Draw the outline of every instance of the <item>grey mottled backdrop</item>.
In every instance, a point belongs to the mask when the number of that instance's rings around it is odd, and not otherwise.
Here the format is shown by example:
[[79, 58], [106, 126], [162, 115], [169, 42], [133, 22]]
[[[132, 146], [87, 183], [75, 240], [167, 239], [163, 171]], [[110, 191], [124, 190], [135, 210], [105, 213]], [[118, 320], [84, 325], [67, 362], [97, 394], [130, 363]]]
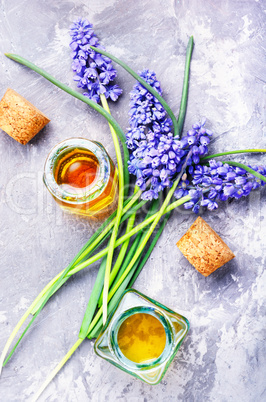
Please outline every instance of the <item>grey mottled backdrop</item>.
[[[0, 7], [0, 97], [9, 86], [31, 101], [51, 119], [49, 125], [24, 147], [0, 131], [0, 243], [1, 251], [0, 276], [0, 351], [14, 327], [31, 302], [52, 277], [64, 268], [93, 232], [96, 226], [84, 219], [64, 214], [55, 204], [42, 183], [42, 170], [47, 153], [59, 141], [74, 136], [82, 136], [102, 142], [115, 161], [115, 153], [108, 127], [104, 119], [85, 105], [59, 90], [39, 76], [5, 58], [3, 52], [18, 53], [42, 67], [73, 88], [68, 32], [69, 24], [79, 16], [86, 17], [93, 23], [97, 35], [108, 50], [137, 70], [147, 67], [155, 70], [163, 88], [165, 98], [177, 114], [179, 106], [186, 48], [189, 36], [194, 34], [195, 46], [192, 63], [188, 110], [185, 125], [186, 130], [202, 116], [207, 116], [207, 125], [215, 134], [210, 148], [212, 152], [249, 148], [266, 148], [265, 114], [265, 52], [265, 17], [262, 0], [182, 0], [91, 0], [86, 2], [79, 0], [2, 0]], [[266, 400], [265, 383], [265, 295], [266, 291], [265, 246], [266, 188], [243, 199], [221, 205], [218, 211], [200, 213], [234, 251], [236, 258], [206, 279], [185, 260], [175, 244], [196, 218], [180, 209], [174, 213], [153, 253], [135, 284], [135, 288], [185, 315], [191, 323], [191, 330], [160, 385], [149, 386], [119, 370], [96, 356], [93, 351], [93, 343], [86, 340], [42, 396], [42, 401], [93, 402], [183, 401], [254, 402]], [[92, 268], [78, 274], [53, 299], [38, 318], [0, 377], [0, 400], [5, 402], [30, 400], [48, 374], [76, 341], [84, 311], [99, 267], [96, 263]], [[117, 81], [123, 88], [124, 94], [117, 104], [111, 105], [112, 112], [123, 128], [127, 129], [129, 93], [135, 80], [119, 67]], [[235, 160], [251, 163], [266, 163], [266, 158], [260, 155], [239, 156]]]

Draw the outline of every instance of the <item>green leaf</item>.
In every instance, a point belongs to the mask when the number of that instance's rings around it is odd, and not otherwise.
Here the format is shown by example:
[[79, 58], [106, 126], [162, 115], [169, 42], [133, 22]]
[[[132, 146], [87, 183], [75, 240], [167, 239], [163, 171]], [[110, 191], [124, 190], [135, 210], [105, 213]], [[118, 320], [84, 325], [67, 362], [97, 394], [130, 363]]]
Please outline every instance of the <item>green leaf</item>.
[[95, 283], [92, 290], [86, 310], [82, 323], [79, 334], [79, 338], [81, 339], [85, 339], [91, 322], [94, 314], [97, 307], [99, 297], [100, 297], [103, 286], [105, 269], [106, 265], [107, 256], [104, 256], [101, 263], [97, 276]]
[[189, 79], [189, 75], [191, 60], [194, 42], [193, 40], [193, 36], [191, 36], [188, 43], [186, 53], [186, 57], [185, 68], [183, 84], [182, 94], [180, 106], [179, 113], [178, 121], [177, 122], [179, 135], [181, 135], [183, 128], [185, 118], [186, 114], [188, 97]]
[[229, 155], [244, 153], [265, 153], [266, 151], [266, 149], [246, 149], [244, 150], [237, 150], [225, 152], [209, 155], [206, 156], [200, 159], [200, 161], [203, 161], [215, 158], [220, 156]]

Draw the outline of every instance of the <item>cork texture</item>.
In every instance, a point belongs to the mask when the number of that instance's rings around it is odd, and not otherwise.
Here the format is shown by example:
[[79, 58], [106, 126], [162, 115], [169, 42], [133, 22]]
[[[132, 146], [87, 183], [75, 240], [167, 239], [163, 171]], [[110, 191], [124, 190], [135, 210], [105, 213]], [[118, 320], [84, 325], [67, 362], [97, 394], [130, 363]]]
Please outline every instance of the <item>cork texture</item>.
[[231, 250], [211, 227], [199, 216], [196, 220], [185, 234], [177, 243], [179, 249], [188, 260], [202, 275], [207, 276], [226, 263], [235, 257]]
[[8, 88], [3, 97], [0, 103], [0, 128], [17, 141], [24, 145], [28, 143], [50, 120], [39, 110], [32, 104], [12, 89]]

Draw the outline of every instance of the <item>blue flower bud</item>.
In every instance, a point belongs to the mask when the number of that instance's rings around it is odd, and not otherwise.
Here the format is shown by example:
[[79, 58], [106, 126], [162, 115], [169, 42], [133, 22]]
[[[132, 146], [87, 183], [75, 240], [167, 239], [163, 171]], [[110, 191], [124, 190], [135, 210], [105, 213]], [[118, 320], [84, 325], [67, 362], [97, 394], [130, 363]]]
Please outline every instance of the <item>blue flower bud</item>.
[[226, 176], [226, 180], [231, 181], [235, 179], [236, 177], [236, 173], [231, 171], [229, 172], [228, 172]]
[[193, 212], [196, 214], [198, 214], [200, 208], [199, 204], [195, 204], [192, 209], [192, 213]]
[[210, 141], [209, 137], [203, 136], [201, 136], [200, 139], [201, 144], [204, 146], [208, 145]]
[[223, 193], [227, 196], [231, 196], [235, 194], [236, 190], [236, 188], [231, 184], [227, 184], [224, 186]]
[[163, 156], [161, 158], [161, 162], [162, 164], [166, 164], [168, 162], [169, 156], [167, 154], [163, 154]]
[[190, 201], [183, 204], [183, 205], [185, 209], [190, 209], [194, 207], [194, 202], [192, 201]]
[[221, 175], [226, 176], [228, 172], [228, 170], [229, 170], [227, 166], [223, 165], [225, 166], [219, 167], [218, 166], [217, 171], [219, 175]]

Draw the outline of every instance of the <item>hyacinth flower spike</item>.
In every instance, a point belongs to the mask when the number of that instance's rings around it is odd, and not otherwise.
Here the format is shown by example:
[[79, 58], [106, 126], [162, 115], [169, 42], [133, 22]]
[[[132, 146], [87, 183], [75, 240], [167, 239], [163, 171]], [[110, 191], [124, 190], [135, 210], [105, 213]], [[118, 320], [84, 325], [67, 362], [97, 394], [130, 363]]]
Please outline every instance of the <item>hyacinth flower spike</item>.
[[72, 57], [73, 61], [72, 65], [72, 69], [75, 74], [74, 79], [77, 83], [77, 87], [85, 89], [84, 95], [98, 103], [100, 103], [100, 95], [104, 94], [107, 100], [109, 98], [115, 102], [122, 93], [122, 89], [118, 85], [114, 85], [113, 82], [118, 72], [113, 68], [112, 61], [108, 58], [98, 53], [91, 49], [91, 46], [105, 50], [100, 46], [99, 41], [94, 32], [92, 23], [91, 25], [88, 20], [79, 18], [78, 20], [71, 25], [70, 30], [71, 41], [70, 46], [72, 53]]
[[266, 166], [246, 166], [238, 163], [230, 162], [221, 162], [213, 159], [208, 162], [209, 166], [205, 165], [196, 165], [190, 167], [190, 181], [187, 180], [180, 183], [174, 195], [178, 199], [185, 195], [189, 195], [193, 198], [188, 202], [183, 204], [185, 209], [192, 209], [193, 212], [198, 213], [201, 205], [211, 211], [218, 209], [218, 200], [224, 201], [231, 199], [238, 199], [249, 195], [252, 190], [256, 190], [265, 185], [266, 170]]

